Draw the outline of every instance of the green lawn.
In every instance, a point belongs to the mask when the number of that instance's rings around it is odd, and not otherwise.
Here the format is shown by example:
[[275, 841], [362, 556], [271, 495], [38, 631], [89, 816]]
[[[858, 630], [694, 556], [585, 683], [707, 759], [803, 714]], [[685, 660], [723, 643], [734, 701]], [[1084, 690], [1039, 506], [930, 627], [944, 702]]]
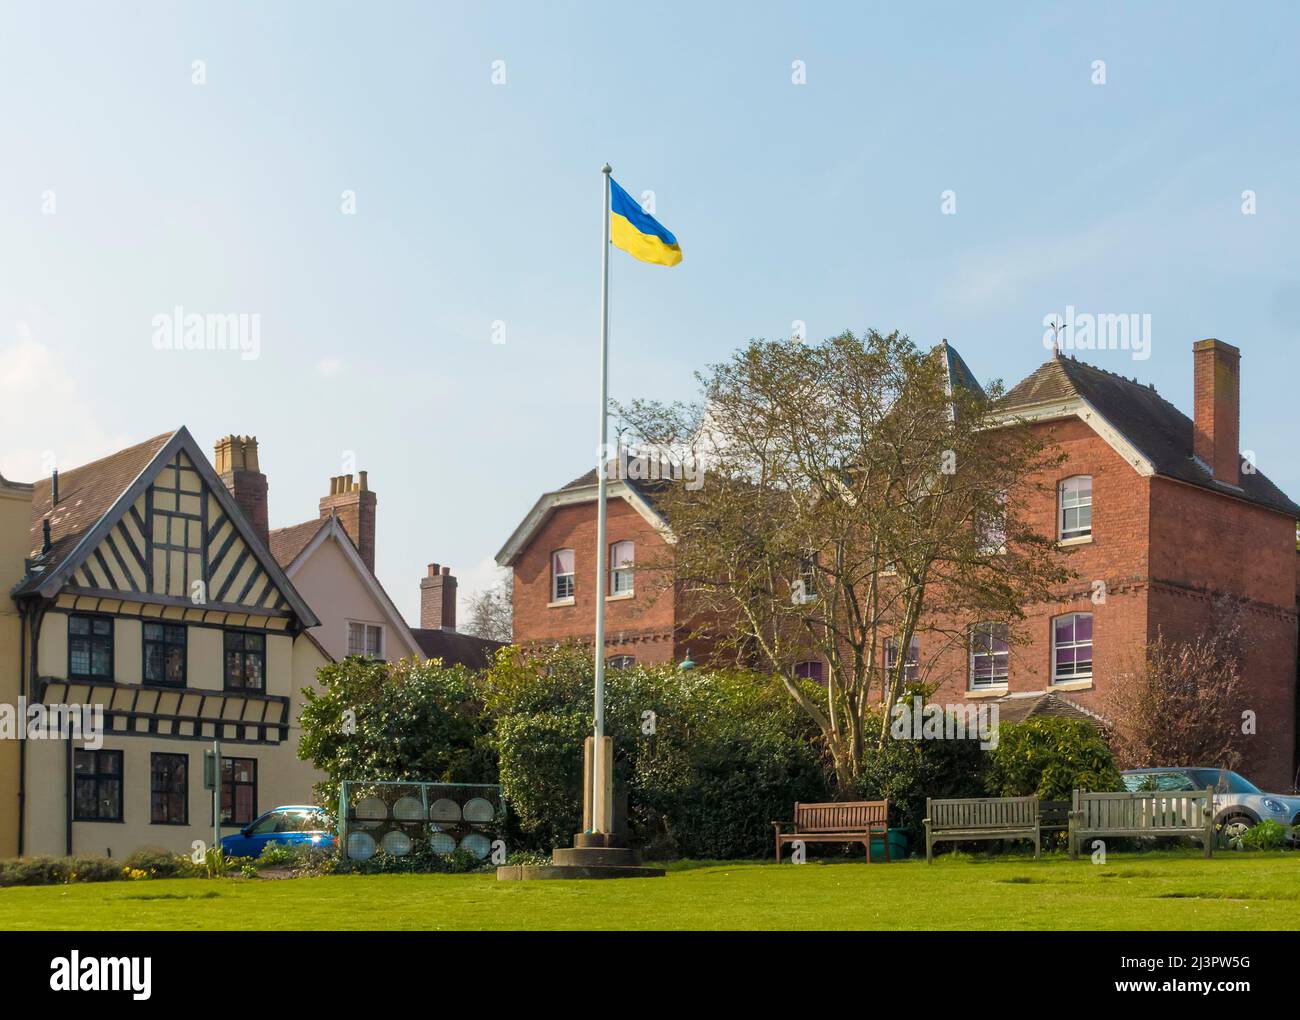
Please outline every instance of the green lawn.
[[674, 865], [665, 879], [587, 882], [498, 882], [491, 875], [349, 876], [287, 880], [172, 880], [0, 889], [0, 929], [572, 929], [856, 929], [1295, 929], [1300, 925], [1300, 853], [1221, 853], [1206, 862], [1195, 851], [1112, 856], [1105, 866], [1057, 857], [941, 858], [929, 867], [922, 861], [867, 865], [861, 861], [827, 864], [708, 863]]

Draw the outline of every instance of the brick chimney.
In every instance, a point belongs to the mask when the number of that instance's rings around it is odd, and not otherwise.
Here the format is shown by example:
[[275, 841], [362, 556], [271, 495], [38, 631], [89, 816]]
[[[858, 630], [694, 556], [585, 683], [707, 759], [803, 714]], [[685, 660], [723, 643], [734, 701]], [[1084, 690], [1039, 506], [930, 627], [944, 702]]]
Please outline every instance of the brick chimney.
[[433, 563], [428, 565], [428, 575], [420, 581], [421, 597], [420, 629], [441, 629], [456, 631], [456, 598], [457, 582], [449, 567]]
[[1216, 480], [1235, 486], [1240, 482], [1239, 427], [1240, 387], [1240, 350], [1236, 347], [1216, 339], [1204, 339], [1193, 344], [1194, 358], [1194, 455], [1210, 468]]
[[358, 472], [356, 482], [351, 474], [331, 477], [329, 495], [320, 499], [319, 504], [320, 517], [325, 518], [333, 514], [337, 516], [341, 525], [357, 547], [363, 561], [373, 574], [375, 565], [375, 532], [377, 496], [368, 487], [367, 472]]
[[260, 472], [258, 457], [258, 443], [256, 438], [231, 434], [218, 440], [215, 445], [215, 470], [263, 544], [268, 545], [269, 520], [267, 499], [268, 487], [266, 476]]

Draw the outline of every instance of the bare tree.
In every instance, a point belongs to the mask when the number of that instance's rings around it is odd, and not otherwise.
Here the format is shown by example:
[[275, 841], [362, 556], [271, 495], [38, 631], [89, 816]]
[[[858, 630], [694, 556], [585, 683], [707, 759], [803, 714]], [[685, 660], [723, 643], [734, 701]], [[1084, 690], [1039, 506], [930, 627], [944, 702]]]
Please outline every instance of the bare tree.
[[512, 616], [513, 572], [507, 569], [494, 585], [475, 594], [470, 600], [468, 622], [462, 629], [467, 633], [475, 636], [508, 643], [512, 640]]
[[1136, 768], [1183, 763], [1233, 769], [1240, 763], [1242, 746], [1241, 602], [1228, 596], [1216, 599], [1212, 610], [1215, 622], [1197, 639], [1173, 642], [1160, 633], [1140, 658], [1117, 676], [1105, 699], [1112, 749], [1120, 768]]
[[[887, 740], [889, 707], [906, 692], [907, 654], [898, 654], [887, 676], [876, 667], [886, 637], [905, 650], [922, 630], [965, 645], [971, 620], [1012, 622], [1023, 617], [1022, 606], [1043, 598], [1070, 575], [1058, 563], [1053, 542], [1033, 529], [1023, 515], [1037, 476], [1061, 460], [1034, 432], [999, 414], [993, 393], [951, 384], [944, 349], [921, 353], [905, 336], [872, 332], [860, 339], [849, 333], [818, 344], [752, 341], [729, 360], [699, 375], [703, 399], [695, 406], [637, 402], [619, 410], [642, 441], [701, 459], [708, 467], [703, 487], [668, 486], [656, 497], [674, 533], [668, 566], [686, 611], [705, 623], [716, 654], [727, 648], [778, 675], [790, 696], [820, 727], [842, 789], [858, 778], [864, 749]], [[824, 686], [815, 690], [797, 676], [796, 664], [811, 658], [825, 663]]]

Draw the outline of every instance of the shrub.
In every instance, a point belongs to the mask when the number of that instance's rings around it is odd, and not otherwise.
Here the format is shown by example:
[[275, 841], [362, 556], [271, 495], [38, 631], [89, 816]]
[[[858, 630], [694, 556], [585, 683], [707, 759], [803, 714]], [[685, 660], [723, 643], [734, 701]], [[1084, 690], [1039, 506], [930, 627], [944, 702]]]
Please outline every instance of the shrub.
[[998, 747], [991, 751], [986, 781], [987, 792], [994, 796], [1037, 796], [1042, 800], [1071, 800], [1073, 790], [1108, 791], [1123, 789], [1110, 749], [1096, 727], [1087, 721], [1057, 717], [1038, 717], [1000, 727]]
[[196, 874], [196, 868], [189, 856], [174, 853], [158, 847], [146, 846], [137, 849], [126, 858], [124, 864], [127, 868], [144, 872], [150, 878], [190, 877]]
[[900, 739], [891, 737], [882, 748], [865, 752], [856, 797], [870, 800], [889, 799], [891, 811], [891, 826], [908, 832], [914, 846], [923, 838], [926, 798], [977, 797], [983, 793], [982, 775], [987, 756], [974, 739]]
[[490, 859], [481, 861], [467, 850], [459, 848], [446, 855], [434, 853], [425, 842], [415, 844], [410, 854], [398, 856], [390, 854], [381, 849], [365, 862], [342, 859], [334, 854], [334, 872], [339, 873], [374, 874], [435, 873], [460, 874], [493, 868]]
[[1231, 842], [1233, 849], [1274, 850], [1285, 846], [1291, 835], [1291, 828], [1271, 819], [1266, 819], [1257, 823]]
[[[827, 793], [813, 728], [770, 677], [742, 671], [681, 671], [669, 665], [609, 671], [606, 675], [606, 733], [615, 740], [615, 790], [628, 793], [628, 836], [655, 857], [726, 858], [765, 855], [771, 840], [771, 819], [788, 817], [794, 801], [825, 799]], [[569, 843], [581, 824], [582, 745], [591, 730], [592, 661], [587, 650], [564, 646], [545, 650], [504, 650], [484, 679], [484, 703], [490, 715], [504, 793], [516, 817], [517, 832], [506, 840], [512, 850], [547, 850]]]
[[321, 690], [306, 688], [298, 755], [326, 773], [328, 778], [315, 787], [322, 805], [337, 806], [341, 780], [414, 780], [430, 782], [497, 783], [495, 759], [486, 733], [476, 678], [472, 672], [460, 666], [445, 667], [438, 661], [414, 663], [404, 660], [392, 663], [352, 657], [319, 669], [317, 679]]
[[66, 880], [61, 859], [45, 856], [34, 856], [32, 857], [0, 861], [0, 886], [17, 886], [59, 884]]
[[0, 886], [32, 886], [88, 882], [100, 882], [121, 880], [129, 877], [122, 864], [109, 858], [92, 856], [78, 856], [58, 858], [47, 856], [36, 856], [28, 858], [0, 861]]
[[67, 882], [96, 882], [115, 881], [124, 878], [122, 863], [105, 857], [85, 856], [66, 857], [64, 865]]

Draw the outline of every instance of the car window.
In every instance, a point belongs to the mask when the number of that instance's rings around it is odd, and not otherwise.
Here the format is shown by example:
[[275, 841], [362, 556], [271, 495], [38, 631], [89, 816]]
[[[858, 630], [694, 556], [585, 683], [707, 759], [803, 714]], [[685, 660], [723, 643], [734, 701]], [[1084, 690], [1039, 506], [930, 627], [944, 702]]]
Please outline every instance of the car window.
[[1221, 779], [1221, 771], [1217, 769], [1193, 769], [1188, 771], [1194, 783], [1194, 788], [1200, 791], [1210, 787], [1217, 793], [1227, 792], [1226, 786]]
[[259, 835], [270, 834], [278, 831], [279, 817], [275, 814], [268, 814], [255, 822], [251, 827], [249, 831], [251, 835]]
[[1190, 778], [1182, 772], [1161, 772], [1159, 773], [1148, 773], [1130, 774], [1122, 777], [1126, 788], [1131, 792], [1174, 792], [1189, 791], [1196, 788]]
[[1224, 769], [1221, 773], [1221, 784], [1229, 793], [1236, 794], [1258, 795], [1262, 792], [1253, 784], [1237, 773]]
[[324, 812], [318, 811], [305, 812], [305, 818], [303, 827], [303, 831], [312, 832], [322, 832], [327, 831], [326, 817]]

